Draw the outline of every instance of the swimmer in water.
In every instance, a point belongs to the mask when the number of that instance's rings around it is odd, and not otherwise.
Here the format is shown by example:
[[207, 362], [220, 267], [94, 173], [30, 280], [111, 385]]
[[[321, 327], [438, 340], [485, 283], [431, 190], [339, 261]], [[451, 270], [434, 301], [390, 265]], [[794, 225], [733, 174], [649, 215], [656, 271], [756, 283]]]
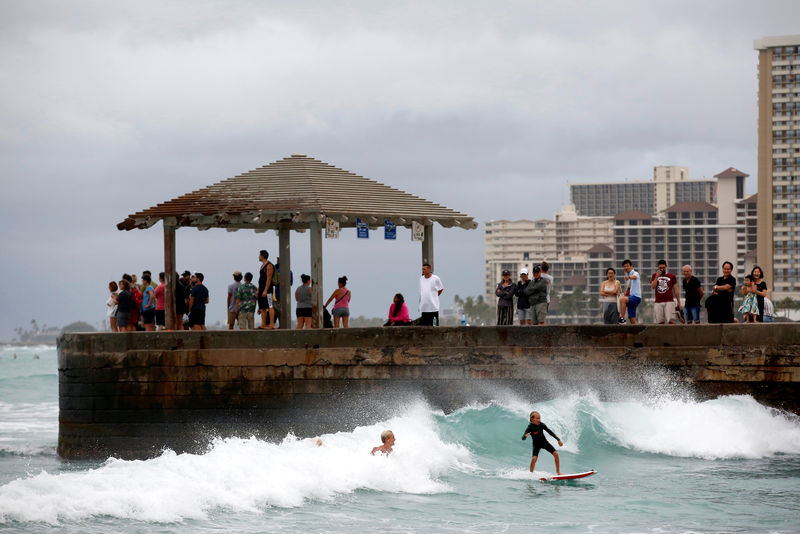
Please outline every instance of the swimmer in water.
[[538, 412], [534, 411], [530, 413], [530, 422], [521, 440], [525, 440], [528, 436], [532, 436], [532, 444], [533, 448], [532, 459], [530, 465], [530, 472], [533, 472], [538, 458], [538, 452], [542, 449], [549, 451], [554, 457], [557, 474], [561, 476], [559, 461], [559, 454], [549, 442], [544, 435], [544, 430], [557, 440], [559, 447], [563, 446], [562, 442], [545, 424], [541, 422], [541, 417]]
[[382, 446], [377, 446], [372, 449], [371, 454], [374, 455], [377, 451], [385, 455], [389, 455], [393, 450], [392, 448], [395, 442], [395, 436], [391, 430], [385, 430], [380, 435], [382, 443]]

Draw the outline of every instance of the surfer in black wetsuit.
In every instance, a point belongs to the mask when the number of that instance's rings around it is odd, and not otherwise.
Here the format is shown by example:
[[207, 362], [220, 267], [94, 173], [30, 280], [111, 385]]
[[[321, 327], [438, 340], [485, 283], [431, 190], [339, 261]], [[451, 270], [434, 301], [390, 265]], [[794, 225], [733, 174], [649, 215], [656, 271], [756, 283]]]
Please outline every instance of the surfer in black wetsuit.
[[521, 440], [525, 440], [528, 436], [532, 436], [532, 445], [533, 449], [532, 458], [530, 465], [530, 472], [534, 471], [535, 466], [540, 449], [544, 449], [553, 454], [555, 462], [557, 474], [561, 475], [558, 453], [545, 437], [544, 430], [557, 440], [559, 447], [563, 446], [562, 441], [545, 424], [541, 422], [541, 417], [538, 412], [534, 411], [530, 415], [530, 422], [523, 435]]

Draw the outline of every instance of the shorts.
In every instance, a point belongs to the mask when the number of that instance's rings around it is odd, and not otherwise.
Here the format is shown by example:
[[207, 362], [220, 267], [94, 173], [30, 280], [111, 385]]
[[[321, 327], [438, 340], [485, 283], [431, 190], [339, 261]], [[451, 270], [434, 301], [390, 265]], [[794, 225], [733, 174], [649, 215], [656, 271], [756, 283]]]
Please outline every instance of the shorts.
[[142, 318], [143, 324], [155, 324], [155, 310], [153, 307], [152, 309], [142, 310]]
[[701, 309], [699, 305], [693, 306], [684, 307], [685, 311], [685, 316], [687, 323], [694, 322], [700, 322], [700, 309]]
[[311, 318], [312, 316], [312, 308], [296, 308], [296, 317], [300, 318], [302, 317], [306, 317]]
[[544, 449], [552, 454], [556, 451], [552, 444], [545, 440], [544, 443], [533, 443], [533, 451], [532, 456], [537, 457], [541, 449]]
[[335, 317], [349, 317], [349, 308], [345, 307], [341, 307], [337, 308], [333, 308], [332, 312], [332, 316]]
[[239, 312], [232, 312], [228, 309], [227, 316], [227, 325], [229, 326], [233, 326], [236, 321], [237, 323]]
[[258, 302], [258, 306], [259, 310], [268, 310], [270, 307], [270, 299], [267, 297], [263, 297], [259, 296], [257, 300]]
[[155, 310], [155, 320], [157, 325], [160, 326], [165, 326], [165, 310]]
[[117, 312], [116, 316], [117, 326], [120, 327], [127, 327], [129, 323], [130, 317], [130, 313]]
[[201, 326], [205, 326], [205, 310], [193, 309], [189, 316], [189, 324], [192, 326], [196, 325]]
[[531, 320], [532, 315], [532, 311], [531, 308], [518, 308], [517, 310], [517, 314], [518, 318], [520, 321], [527, 320]]
[[246, 312], [240, 311], [238, 316], [239, 326], [240, 329], [254, 329], [255, 320], [254, 319], [254, 312]]
[[628, 297], [627, 310], [629, 318], [636, 318], [636, 310], [638, 306], [641, 302], [641, 297], [631, 295]]
[[668, 302], [656, 302], [653, 309], [654, 315], [654, 322], [660, 324], [674, 322], [675, 318], [675, 310], [676, 306], [674, 301], [670, 301]]
[[544, 323], [546, 319], [548, 308], [548, 304], [545, 302], [533, 305], [532, 309], [533, 311], [533, 323], [535, 324]]
[[774, 316], [768, 316], [764, 315], [763, 318], [763, 322], [766, 323], [773, 323], [774, 321]]

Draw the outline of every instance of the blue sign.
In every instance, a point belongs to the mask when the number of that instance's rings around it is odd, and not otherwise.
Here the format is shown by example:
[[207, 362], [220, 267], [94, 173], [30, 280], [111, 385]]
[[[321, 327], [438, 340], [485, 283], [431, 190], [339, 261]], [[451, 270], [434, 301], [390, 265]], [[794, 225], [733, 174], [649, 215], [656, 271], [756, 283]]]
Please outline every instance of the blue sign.
[[369, 236], [369, 228], [367, 222], [357, 217], [357, 225], [356, 223], [357, 231], [357, 237], [367, 239]]
[[396, 240], [396, 224], [387, 219], [386, 219], [384, 223], [385, 227], [385, 239], [390, 240]]

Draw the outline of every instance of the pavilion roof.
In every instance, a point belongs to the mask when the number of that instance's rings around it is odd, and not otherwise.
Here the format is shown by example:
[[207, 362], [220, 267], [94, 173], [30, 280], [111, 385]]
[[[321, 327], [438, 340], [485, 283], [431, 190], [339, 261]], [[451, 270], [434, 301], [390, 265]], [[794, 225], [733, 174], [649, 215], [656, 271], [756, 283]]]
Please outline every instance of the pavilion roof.
[[232, 229], [276, 229], [280, 221], [291, 221], [293, 230], [307, 228], [314, 219], [324, 225], [326, 216], [338, 221], [341, 227], [354, 227], [358, 217], [372, 225], [382, 225], [385, 218], [400, 226], [410, 227], [413, 221], [426, 225], [436, 222], [445, 227], [477, 228], [477, 224], [470, 216], [304, 155], [293, 155], [288, 157], [132, 214], [116, 226], [121, 230], [150, 227], [160, 220], [170, 218], [174, 226], [191, 226], [203, 229], [218, 227]]

